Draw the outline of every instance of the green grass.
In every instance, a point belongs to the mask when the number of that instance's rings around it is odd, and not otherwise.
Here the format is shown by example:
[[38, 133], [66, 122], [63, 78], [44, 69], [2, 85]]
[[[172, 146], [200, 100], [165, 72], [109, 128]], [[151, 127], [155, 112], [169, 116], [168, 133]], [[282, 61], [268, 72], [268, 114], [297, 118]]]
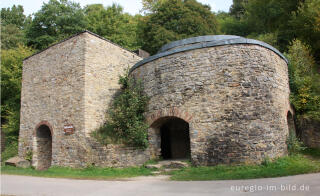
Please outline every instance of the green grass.
[[113, 179], [126, 178], [140, 176], [146, 176], [151, 175], [152, 169], [148, 169], [144, 167], [140, 167], [118, 168], [105, 168], [93, 167], [81, 169], [70, 168], [64, 167], [52, 167], [45, 171], [39, 171], [32, 168], [18, 168], [11, 166], [1, 166], [1, 174], [22, 175], [32, 176], [45, 177], [62, 178], [85, 179]]
[[320, 159], [320, 149], [312, 148], [307, 148], [303, 150], [302, 153], [306, 155], [313, 156], [311, 157], [318, 159], [316, 158]]
[[212, 167], [191, 167], [172, 172], [171, 180], [175, 180], [183, 181], [198, 180], [220, 180], [243, 179], [265, 178], [272, 177], [276, 177], [293, 175], [309, 173], [320, 172], [320, 161], [310, 159], [300, 154], [296, 155], [279, 158], [272, 162], [267, 162], [262, 165], [254, 165], [232, 166], [220, 165]]
[[[298, 154], [279, 158], [272, 162], [267, 160], [262, 165], [247, 165], [233, 166], [221, 165], [210, 167], [190, 167], [175, 171], [170, 172], [171, 178], [173, 180], [187, 181], [194, 180], [220, 180], [243, 179], [248, 179], [274, 177], [320, 172], [320, 149], [307, 148], [303, 150]], [[44, 177], [62, 178], [85, 179], [116, 179], [152, 175], [151, 173], [155, 169], [148, 169], [143, 166], [139, 167], [121, 168], [109, 168], [89, 167], [81, 169], [62, 167], [52, 167], [45, 171], [39, 171], [32, 168], [26, 168], [26, 169], [9, 166], [4, 166], [3, 162], [9, 158], [17, 155], [17, 143], [13, 143], [7, 146], [6, 150], [1, 154], [2, 160], [1, 174], [24, 175]], [[155, 164], [160, 160], [151, 160], [145, 163], [148, 164]]]

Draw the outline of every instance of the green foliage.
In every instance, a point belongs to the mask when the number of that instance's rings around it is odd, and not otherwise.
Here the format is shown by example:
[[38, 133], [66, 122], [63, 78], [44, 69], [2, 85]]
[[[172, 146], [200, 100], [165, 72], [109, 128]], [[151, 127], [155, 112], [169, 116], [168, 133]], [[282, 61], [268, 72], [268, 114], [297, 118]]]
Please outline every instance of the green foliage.
[[26, 17], [23, 12], [24, 11], [22, 5], [16, 6], [15, 5], [11, 7], [13, 8], [2, 8], [1, 11], [1, 49], [9, 49], [13, 48], [18, 47], [19, 43], [21, 45], [25, 43], [25, 34], [24, 29], [26, 25], [30, 18], [26, 18]]
[[18, 45], [21, 45], [25, 43], [25, 36], [23, 30], [19, 29], [19, 27], [13, 24], [6, 24], [8, 25], [3, 25], [1, 29], [1, 49], [10, 49], [18, 47]]
[[114, 4], [105, 8], [104, 8], [102, 4], [95, 4], [86, 6], [85, 11], [85, 16], [88, 23], [87, 29], [116, 43], [128, 49], [133, 50], [140, 48], [140, 45], [138, 37], [138, 19], [142, 16], [136, 15], [137, 16], [132, 16], [126, 13], [123, 13], [123, 9], [120, 5]]
[[232, 166], [220, 165], [212, 167], [190, 167], [176, 171], [172, 171], [173, 175], [170, 179], [175, 180], [187, 181], [194, 180], [220, 180], [243, 179], [265, 178], [270, 177], [276, 177], [293, 175], [318, 172], [320, 171], [320, 162], [309, 159], [299, 154], [298, 155], [283, 157], [279, 158], [272, 162], [268, 162], [267, 164], [259, 165], [248, 165]]
[[25, 158], [23, 159], [30, 161], [32, 161], [33, 154], [32, 150], [28, 150], [26, 153]]
[[28, 27], [26, 33], [28, 45], [31, 45], [37, 49], [43, 49], [47, 47], [51, 44], [59, 41], [63, 39], [79, 32], [86, 28], [86, 22], [83, 10], [82, 10], [80, 5], [71, 1], [65, 0], [51, 0], [47, 3], [44, 3], [42, 7], [39, 11], [34, 14], [34, 17], [31, 23]]
[[26, 17], [24, 14], [24, 10], [22, 6], [21, 5], [15, 6], [17, 5], [14, 5], [10, 8], [2, 8], [1, 11], [1, 21], [2, 25], [14, 24], [15, 25], [19, 28], [23, 28], [23, 27], [25, 23]]
[[252, 28], [252, 32], [263, 33], [268, 33], [273, 32], [277, 30], [283, 26], [287, 24], [291, 17], [291, 12], [297, 10], [300, 0], [293, 0], [289, 1], [285, 0], [250, 0], [245, 6], [245, 18], [248, 22], [249, 26]]
[[314, 158], [320, 159], [320, 149], [318, 148], [307, 148], [303, 150], [302, 153], [306, 155], [309, 155]]
[[1, 169], [2, 174], [20, 175], [35, 176], [43, 177], [60, 178], [86, 179], [113, 179], [133, 177], [140, 176], [145, 176], [152, 175], [151, 173], [154, 169], [148, 169], [142, 166], [142, 167], [115, 168], [110, 168], [90, 167], [82, 169], [71, 168], [63, 167], [51, 167], [47, 170], [43, 171], [36, 170], [32, 168], [20, 168], [9, 166], [2, 166]]
[[218, 24], [219, 24], [221, 32], [224, 34], [231, 35], [247, 36], [248, 35], [249, 27], [246, 22], [245, 20], [239, 20], [227, 13], [223, 12], [219, 12], [217, 15]]
[[266, 157], [265, 157], [261, 164], [261, 165], [266, 166], [270, 165], [272, 162], [272, 161], [268, 156]]
[[247, 0], [233, 0], [233, 4], [231, 5], [230, 10], [229, 12], [231, 16], [233, 16], [238, 19], [239, 19], [243, 16], [245, 12], [245, 8], [244, 8], [246, 4], [249, 1]]
[[290, 23], [295, 31], [296, 37], [311, 46], [311, 49], [315, 57], [319, 60], [320, 60], [320, 25], [320, 0], [307, 0], [300, 4], [301, 5], [297, 11], [293, 13], [292, 20], [291, 18]]
[[255, 35], [249, 35], [248, 38], [256, 39], [264, 42], [267, 43], [276, 48], [279, 48], [278, 43], [278, 33], [276, 32], [272, 33], [270, 33]]
[[1, 153], [1, 162], [2, 162], [1, 164], [3, 165], [5, 161], [9, 159], [10, 158], [14, 157], [18, 155], [18, 143], [19, 142], [15, 141], [13, 142], [12, 142], [7, 145], [6, 146], [5, 150]]
[[24, 46], [19, 46], [15, 49], [3, 50], [1, 52], [1, 96], [2, 104], [1, 108], [2, 124], [2, 129], [6, 135], [7, 142], [10, 143], [17, 140], [19, 131], [20, 102], [21, 81], [22, 73], [22, 61], [25, 57], [30, 56], [33, 52], [32, 50]]
[[148, 126], [145, 121], [144, 113], [149, 99], [143, 92], [141, 81], [138, 81], [133, 78], [128, 76], [128, 71], [125, 76], [120, 76], [119, 83], [121, 86], [121, 91], [115, 98], [109, 111], [108, 118], [105, 124], [92, 134], [97, 139], [102, 143], [106, 144], [111, 143], [121, 143], [130, 146], [145, 148], [148, 146], [147, 133]]
[[291, 94], [290, 99], [296, 110], [298, 117], [310, 118], [315, 119], [320, 119], [320, 77], [316, 70], [316, 65], [314, 60], [310, 53], [310, 48], [298, 40], [294, 40], [289, 48], [289, 51], [287, 55], [289, 60], [289, 70], [290, 84]]
[[142, 30], [141, 35], [143, 42], [143, 49], [153, 54], [157, 52], [160, 47], [169, 42], [190, 37], [202, 35], [215, 34], [219, 33], [218, 25], [215, 14], [210, 11], [210, 7], [202, 4], [194, 0], [171, 0], [169, 1], [159, 1], [162, 2], [157, 4], [151, 9], [151, 13], [146, 15], [140, 22], [140, 26]]
[[289, 155], [293, 155], [297, 154], [307, 148], [303, 146], [303, 142], [299, 141], [298, 138], [297, 138], [294, 130], [289, 130], [289, 135], [286, 142], [287, 142], [287, 147]]

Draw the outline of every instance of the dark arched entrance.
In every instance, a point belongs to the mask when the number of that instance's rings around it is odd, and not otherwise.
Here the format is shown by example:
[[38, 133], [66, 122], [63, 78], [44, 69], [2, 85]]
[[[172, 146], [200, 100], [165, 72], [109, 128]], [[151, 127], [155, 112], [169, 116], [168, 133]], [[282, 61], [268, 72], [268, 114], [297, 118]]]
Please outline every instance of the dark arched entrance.
[[36, 150], [34, 158], [36, 159], [36, 169], [40, 170], [44, 170], [49, 168], [51, 166], [52, 154], [52, 136], [50, 128], [47, 125], [43, 124], [36, 129]]
[[160, 127], [161, 143], [161, 155], [163, 159], [185, 159], [190, 158], [190, 145], [189, 128], [189, 124], [185, 121], [179, 118], [173, 117], [169, 117], [171, 118], [164, 119], [162, 123], [160, 124], [159, 129]]

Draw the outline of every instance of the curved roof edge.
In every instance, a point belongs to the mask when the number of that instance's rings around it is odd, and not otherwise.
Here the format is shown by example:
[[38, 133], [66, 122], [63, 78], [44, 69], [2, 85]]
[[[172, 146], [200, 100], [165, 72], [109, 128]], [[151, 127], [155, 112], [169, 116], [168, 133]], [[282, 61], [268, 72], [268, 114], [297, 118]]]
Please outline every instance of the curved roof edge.
[[[172, 42], [163, 46], [159, 51], [159, 53], [144, 59], [135, 64], [129, 71], [131, 73], [135, 69], [142, 65], [157, 59], [177, 53], [191, 50], [204, 48], [211, 47], [227, 45], [246, 44], [258, 45], [265, 48], [269, 49], [277, 54], [288, 63], [288, 61], [284, 55], [279, 51], [275, 48], [268, 44], [257, 40], [244, 38], [239, 36], [223, 35], [213, 35], [209, 36], [203, 36], [190, 38]], [[175, 49], [173, 48], [180, 46], [182, 46]]]

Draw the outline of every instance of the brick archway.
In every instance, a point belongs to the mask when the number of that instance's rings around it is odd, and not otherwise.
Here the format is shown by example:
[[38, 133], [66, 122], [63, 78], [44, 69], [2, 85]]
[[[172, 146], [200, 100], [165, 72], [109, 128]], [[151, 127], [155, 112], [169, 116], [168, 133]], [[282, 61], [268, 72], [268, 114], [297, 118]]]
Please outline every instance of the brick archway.
[[[192, 115], [185, 111], [180, 110], [175, 107], [156, 111], [147, 116], [147, 122], [150, 126], [148, 132], [150, 148], [151, 158], [159, 158], [161, 157], [166, 159], [177, 158], [190, 158], [191, 152], [190, 127], [190, 123], [192, 119]], [[179, 149], [184, 152], [182, 153], [175, 150]]]
[[52, 157], [52, 142], [53, 130], [51, 125], [46, 121], [41, 121], [36, 127], [34, 131], [34, 137], [33, 158], [33, 166], [35, 166], [37, 170], [44, 170], [48, 169], [51, 165]]
[[189, 124], [192, 119], [192, 115], [190, 114], [186, 111], [181, 110], [175, 107], [171, 107], [173, 108], [167, 108], [159, 110], [156, 111], [148, 115], [147, 116], [147, 122], [149, 125], [150, 126], [154, 126], [154, 123], [159, 119], [167, 117], [176, 117], [181, 119], [187, 122]]
[[50, 130], [51, 134], [52, 137], [53, 135], [53, 129], [49, 122], [47, 121], [42, 121], [38, 123], [35, 128], [33, 134], [33, 136], [36, 136], [37, 129], [42, 125], [46, 125]]

